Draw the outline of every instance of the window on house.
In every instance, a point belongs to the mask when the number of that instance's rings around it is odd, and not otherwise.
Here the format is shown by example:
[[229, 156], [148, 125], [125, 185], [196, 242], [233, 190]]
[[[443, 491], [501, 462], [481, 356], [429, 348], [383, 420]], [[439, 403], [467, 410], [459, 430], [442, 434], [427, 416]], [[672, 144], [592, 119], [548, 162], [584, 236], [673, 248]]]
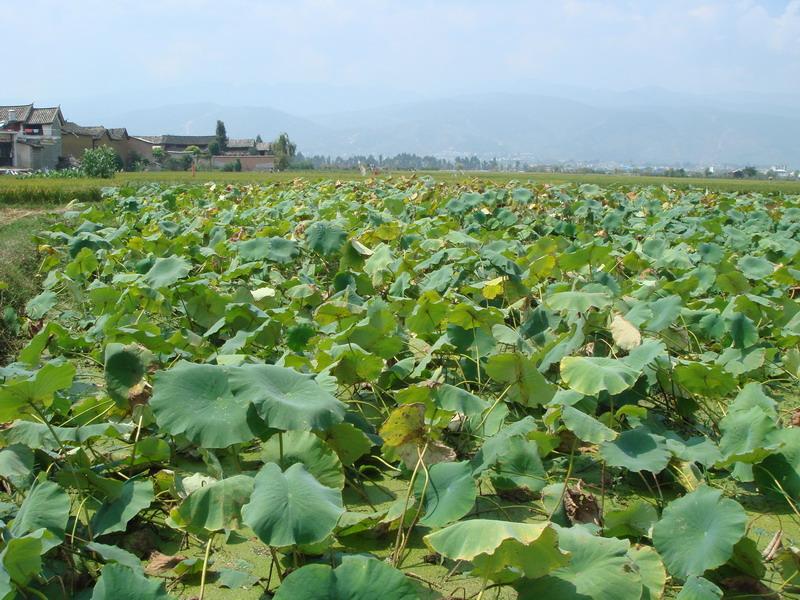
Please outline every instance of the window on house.
[[42, 125], [31, 125], [27, 124], [24, 126], [23, 133], [26, 135], [42, 135]]

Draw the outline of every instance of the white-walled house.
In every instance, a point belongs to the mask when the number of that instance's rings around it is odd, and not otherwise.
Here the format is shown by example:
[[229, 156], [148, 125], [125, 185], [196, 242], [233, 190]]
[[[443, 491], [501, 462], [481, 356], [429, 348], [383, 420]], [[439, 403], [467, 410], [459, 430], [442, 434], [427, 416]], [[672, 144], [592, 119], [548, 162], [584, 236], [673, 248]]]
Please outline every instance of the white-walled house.
[[11, 168], [38, 170], [55, 169], [62, 154], [62, 128], [65, 122], [60, 107], [35, 108], [33, 104], [23, 105], [0, 106], [0, 168]]

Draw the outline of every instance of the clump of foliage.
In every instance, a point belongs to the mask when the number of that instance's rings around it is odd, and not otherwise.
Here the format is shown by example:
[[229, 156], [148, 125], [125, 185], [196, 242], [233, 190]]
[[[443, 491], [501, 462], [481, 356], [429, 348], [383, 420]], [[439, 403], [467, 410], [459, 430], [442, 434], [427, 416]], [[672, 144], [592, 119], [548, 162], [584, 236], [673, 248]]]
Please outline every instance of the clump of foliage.
[[[575, 599], [714, 598], [755, 590], [761, 598], [791, 587], [800, 573], [800, 557], [793, 542], [768, 544], [778, 528], [789, 524], [800, 500], [800, 434], [795, 426], [800, 372], [800, 197], [617, 186], [442, 184], [423, 177], [357, 182], [295, 180], [266, 186], [153, 186], [112, 192], [103, 202], [72, 213], [42, 238], [46, 249], [44, 291], [25, 305], [26, 319], [44, 322], [12, 364], [0, 370], [0, 476], [5, 486], [0, 585], [5, 592], [59, 598], [92, 592], [94, 597], [166, 598], [179, 582], [200, 599], [214, 585], [235, 596], [255, 584], [285, 599], [495, 597]], [[747, 508], [781, 516], [781, 525], [748, 515]], [[227, 553], [232, 547], [247, 549], [234, 569]]]
[[234, 159], [236, 160], [225, 163], [222, 167], [222, 171], [227, 172], [241, 172], [242, 168], [241, 162], [239, 158]]
[[4, 364], [19, 347], [24, 330], [37, 326], [21, 318], [24, 313], [25, 304], [38, 293], [39, 280], [37, 272], [40, 260], [33, 236], [50, 223], [50, 218], [40, 215], [23, 216], [4, 223], [0, 215], [0, 364]]
[[216, 132], [215, 132], [217, 148], [218, 152], [223, 152], [227, 149], [228, 139], [224, 122], [221, 120], [217, 120], [216, 127]]
[[270, 148], [271, 153], [276, 157], [276, 169], [282, 171], [289, 168], [296, 153], [296, 145], [289, 138], [288, 133], [282, 133], [271, 143]]
[[87, 177], [82, 169], [75, 167], [70, 167], [68, 168], [51, 170], [34, 171], [20, 174], [15, 177], [21, 179], [71, 179]]
[[81, 169], [86, 177], [109, 178], [113, 177], [115, 173], [122, 170], [123, 164], [121, 157], [113, 148], [104, 145], [97, 148], [84, 150], [81, 163]]

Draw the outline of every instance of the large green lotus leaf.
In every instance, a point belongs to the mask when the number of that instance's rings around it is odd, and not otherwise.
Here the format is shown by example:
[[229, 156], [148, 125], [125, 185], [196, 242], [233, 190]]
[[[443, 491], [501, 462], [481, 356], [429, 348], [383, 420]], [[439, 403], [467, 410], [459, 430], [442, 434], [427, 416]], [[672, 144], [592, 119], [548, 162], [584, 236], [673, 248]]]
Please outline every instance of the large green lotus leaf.
[[646, 537], [650, 535], [651, 528], [658, 520], [658, 514], [655, 508], [647, 502], [638, 501], [624, 508], [608, 510], [604, 515], [604, 535], [611, 537]]
[[265, 463], [274, 462], [284, 469], [296, 463], [302, 463], [306, 468], [319, 482], [328, 487], [339, 489], [343, 489], [345, 482], [345, 478], [342, 464], [334, 450], [325, 442], [313, 433], [302, 431], [290, 431], [274, 435], [262, 445], [261, 458]]
[[68, 495], [60, 486], [53, 482], [45, 481], [34, 486], [28, 493], [11, 525], [10, 530], [11, 536], [20, 537], [43, 528], [52, 534], [52, 538], [42, 538], [43, 552], [59, 544], [63, 541], [70, 512], [70, 500]]
[[603, 443], [600, 448], [600, 455], [608, 466], [621, 467], [634, 472], [648, 471], [657, 474], [667, 467], [672, 456], [663, 437], [652, 433], [643, 427], [622, 432], [615, 440]]
[[478, 397], [463, 389], [447, 384], [442, 384], [435, 389], [433, 393], [433, 399], [437, 406], [447, 411], [459, 413], [469, 416], [480, 413], [489, 408], [490, 404], [486, 401]]
[[253, 492], [250, 501], [242, 510], [242, 519], [265, 544], [272, 546], [287, 546], [299, 544], [312, 544], [322, 541], [332, 532], [344, 510], [340, 491], [320, 484], [299, 462], [282, 472], [278, 464], [268, 463], [255, 476]]
[[339, 252], [347, 239], [347, 232], [335, 223], [327, 221], [316, 221], [309, 226], [306, 231], [306, 237], [309, 248], [318, 253], [324, 255], [330, 255]]
[[334, 425], [324, 432], [323, 436], [327, 443], [337, 454], [342, 464], [346, 466], [350, 466], [362, 456], [370, 452], [374, 443], [366, 433], [352, 424], [347, 422], [342, 422]]
[[726, 371], [737, 377], [755, 370], [763, 366], [767, 355], [767, 350], [762, 347], [756, 347], [754, 346], [747, 349], [728, 348], [717, 358], [717, 363], [723, 366]]
[[299, 249], [294, 241], [279, 237], [270, 237], [268, 238], [256, 238], [239, 243], [237, 247], [240, 257], [246, 261], [266, 260], [284, 264], [292, 262], [299, 254]]
[[412, 582], [402, 572], [379, 560], [362, 556], [343, 556], [341, 565], [334, 569], [327, 565], [317, 564], [307, 565], [293, 572], [282, 582], [275, 595], [275, 600], [374, 600], [378, 598], [382, 600], [416, 600], [421, 597]]
[[147, 578], [141, 573], [121, 564], [112, 563], [104, 566], [92, 593], [91, 600], [167, 600], [171, 598], [164, 589], [163, 583]]
[[76, 372], [75, 365], [66, 362], [60, 363], [50, 362], [29, 376], [21, 378], [13, 378], [4, 384], [0, 384], [0, 422], [12, 421], [17, 418], [30, 403], [48, 405], [52, 404], [54, 392], [71, 387]]
[[58, 300], [57, 294], [51, 290], [46, 290], [28, 301], [25, 306], [25, 312], [30, 318], [35, 320], [42, 319], [47, 313], [51, 309], [55, 306]]
[[755, 382], [750, 382], [744, 386], [729, 407], [729, 412], [748, 409], [754, 406], [760, 407], [764, 413], [769, 415], [777, 420], [778, 415], [776, 402], [764, 392], [762, 384]]
[[722, 455], [716, 444], [710, 438], [703, 436], [695, 436], [685, 440], [673, 432], [668, 431], [663, 433], [667, 438], [667, 446], [672, 453], [678, 458], [684, 461], [696, 462], [703, 466], [708, 468], [722, 459]]
[[555, 394], [556, 389], [538, 370], [534, 362], [520, 353], [505, 353], [491, 356], [486, 363], [486, 371], [489, 376], [496, 381], [511, 385], [506, 395], [509, 399], [526, 406], [534, 407], [548, 403]]
[[533, 492], [537, 492], [544, 488], [547, 483], [547, 475], [541, 460], [538, 445], [535, 441], [528, 440], [521, 436], [516, 436], [508, 439], [508, 443], [491, 472], [492, 483], [496, 489], [525, 489]]
[[633, 386], [639, 377], [640, 371], [633, 369], [621, 360], [603, 357], [590, 357], [570, 356], [562, 359], [560, 365], [562, 379], [572, 389], [588, 396], [594, 396], [602, 391], [606, 391], [611, 394], [618, 394]]
[[133, 518], [142, 510], [148, 508], [154, 499], [153, 485], [150, 480], [131, 480], [125, 482], [118, 496], [105, 502], [92, 519], [92, 530], [95, 537], [114, 532], [125, 531], [128, 523]]
[[545, 299], [545, 303], [554, 310], [574, 311], [583, 313], [592, 308], [602, 309], [608, 307], [611, 303], [611, 298], [607, 293], [597, 292], [567, 291], [569, 292], [560, 292], [550, 295]]
[[[499, 418], [489, 431], [497, 432], [486, 439], [471, 461], [474, 475], [494, 465], [504, 453], [509, 439], [515, 436], [522, 436], [527, 437], [538, 428], [535, 420], [531, 415], [505, 425], [504, 420], [508, 414], [508, 409], [503, 406], [494, 410], [491, 415], [497, 414]], [[474, 422], [478, 422], [477, 417]]]
[[551, 600], [617, 600], [638, 599], [642, 597], [643, 585], [633, 560], [628, 554], [629, 543], [625, 541], [594, 536], [582, 527], [558, 528], [559, 547], [570, 554], [569, 563], [546, 576], [532, 581], [521, 581], [516, 585], [520, 600], [546, 599]]
[[230, 369], [230, 386], [236, 398], [253, 404], [259, 414], [266, 422], [269, 427], [285, 430], [325, 430], [343, 420], [346, 407], [315, 380], [312, 376], [303, 374], [289, 368], [272, 365], [248, 365]]
[[103, 544], [96, 542], [89, 542], [84, 546], [88, 550], [96, 553], [107, 563], [116, 563], [130, 568], [138, 572], [143, 572], [141, 560], [134, 554], [116, 546]]
[[239, 529], [241, 525], [241, 514], [242, 508], [250, 499], [254, 487], [253, 478], [246, 475], [237, 475], [217, 481], [211, 482], [196, 489], [189, 494], [177, 509], [173, 509], [170, 515], [173, 525], [193, 531], [208, 532]]
[[471, 461], [473, 468], [473, 474], [477, 474], [496, 464], [500, 460], [508, 445], [508, 440], [516, 436], [526, 436], [537, 429], [536, 422], [533, 417], [528, 416], [504, 427], [495, 434], [485, 440], [479, 451], [475, 455]]
[[229, 383], [228, 369], [221, 366], [181, 362], [169, 370], [157, 372], [154, 379], [153, 394], [150, 405], [160, 428], [173, 435], [184, 435], [191, 441], [204, 448], [220, 448], [251, 440], [257, 436], [258, 419], [248, 397], [244, 395], [234, 395]]
[[665, 353], [667, 347], [663, 342], [651, 339], [645, 338], [641, 345], [631, 350], [629, 354], [622, 359], [627, 366], [637, 371], [641, 371], [646, 366], [653, 362], [658, 357]]
[[752, 320], [743, 313], [736, 313], [727, 320], [728, 328], [735, 348], [747, 348], [757, 343], [759, 338], [756, 326]]
[[653, 317], [641, 328], [652, 333], [659, 332], [672, 324], [677, 318], [680, 313], [682, 306], [682, 300], [680, 296], [672, 295], [657, 300], [651, 303], [649, 307], [652, 312]]
[[617, 437], [617, 433], [593, 417], [571, 406], [564, 406], [562, 409], [562, 420], [565, 427], [581, 440], [585, 442], [597, 444], [604, 442], [613, 440]]
[[687, 579], [675, 600], [720, 600], [723, 596], [723, 591], [713, 583], [702, 577], [696, 576], [692, 576]]
[[627, 555], [634, 562], [643, 585], [641, 600], [660, 600], [663, 596], [667, 578], [666, 570], [659, 556], [653, 548], [649, 546], [640, 545], [629, 549]]
[[[558, 536], [554, 528], [549, 523], [521, 523], [482, 519], [474, 519], [458, 522], [424, 537], [424, 541], [428, 547], [449, 559], [469, 561], [474, 565], [473, 574], [499, 581], [508, 581], [522, 574], [530, 578], [542, 577], [551, 571], [565, 565], [569, 560], [569, 555], [558, 548]], [[516, 576], [511, 570], [518, 570]]]
[[748, 409], [731, 410], [718, 424], [723, 434], [720, 440], [720, 448], [725, 464], [736, 462], [756, 463], [762, 460], [773, 451], [776, 444], [773, 438], [777, 431], [777, 425], [773, 416], [765, 413], [761, 406], [753, 406]]
[[111, 398], [121, 405], [126, 405], [131, 392], [142, 380], [152, 356], [149, 352], [133, 345], [128, 346], [116, 343], [106, 345], [104, 356], [104, 372], [107, 390]]
[[[59, 441], [63, 444], [72, 444], [79, 445], [96, 438], [105, 436], [117, 439], [133, 430], [133, 425], [126, 423], [93, 423], [81, 426], [73, 427], [48, 426], [48, 424], [22, 420], [16, 420], [5, 432], [4, 441], [10, 444], [23, 444], [32, 449], [59, 449]], [[58, 440], [53, 437], [54, 432]]]
[[428, 335], [439, 329], [441, 323], [448, 311], [448, 306], [435, 291], [429, 291], [422, 294], [415, 304], [414, 309], [411, 313], [405, 320], [406, 327], [412, 332], [421, 335]]
[[763, 258], [750, 255], [745, 255], [738, 261], [737, 265], [739, 269], [748, 279], [755, 280], [761, 280], [771, 276], [776, 267], [769, 261]]
[[426, 478], [422, 475], [415, 480], [415, 494], [421, 499], [424, 510], [424, 514], [419, 523], [429, 527], [441, 527], [459, 519], [468, 513], [474, 506], [478, 490], [469, 462], [443, 462], [432, 465], [428, 470], [428, 476], [427, 487], [425, 484]]
[[458, 304], [448, 312], [447, 323], [458, 326], [465, 330], [471, 330], [483, 327], [485, 329], [490, 330], [493, 326], [503, 322], [503, 315], [497, 308], [483, 308], [467, 302], [463, 302]]
[[786, 494], [794, 501], [800, 500], [800, 428], [794, 427], [776, 431], [770, 439], [773, 444], [782, 445], [777, 452], [767, 457], [759, 464], [753, 467], [755, 480], [761, 490], [768, 491], [779, 496]]
[[192, 267], [190, 262], [183, 258], [174, 256], [163, 258], [157, 258], [150, 269], [143, 276], [143, 281], [148, 285], [154, 288], [162, 288], [171, 286], [188, 275]]
[[0, 477], [4, 478], [19, 490], [27, 488], [33, 481], [34, 455], [32, 449], [25, 445], [19, 444], [14, 444], [0, 450]]
[[2, 566], [8, 574], [13, 582], [24, 587], [42, 570], [42, 555], [45, 551], [41, 539], [33, 536], [10, 539], [0, 557], [2, 561]]
[[736, 379], [719, 365], [709, 365], [697, 362], [677, 364], [673, 372], [674, 382], [685, 388], [690, 393], [708, 397], [716, 397], [725, 396], [733, 391], [736, 387]]
[[702, 575], [705, 571], [723, 565], [733, 554], [734, 545], [745, 535], [747, 520], [746, 512], [738, 502], [722, 497], [722, 491], [706, 486], [701, 487], [679, 499], [671, 501], [664, 510], [661, 519], [653, 528], [653, 542], [671, 574], [685, 579], [693, 575]]

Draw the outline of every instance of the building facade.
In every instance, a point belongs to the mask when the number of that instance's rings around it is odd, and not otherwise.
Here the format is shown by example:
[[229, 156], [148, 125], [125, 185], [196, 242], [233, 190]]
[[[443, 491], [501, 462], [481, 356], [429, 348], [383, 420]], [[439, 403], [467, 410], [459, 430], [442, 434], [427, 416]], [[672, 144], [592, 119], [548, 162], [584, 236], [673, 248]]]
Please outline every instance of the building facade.
[[0, 106], [0, 168], [47, 170], [56, 168], [62, 156], [62, 129], [65, 123], [60, 107], [35, 108], [33, 104], [24, 105]]

